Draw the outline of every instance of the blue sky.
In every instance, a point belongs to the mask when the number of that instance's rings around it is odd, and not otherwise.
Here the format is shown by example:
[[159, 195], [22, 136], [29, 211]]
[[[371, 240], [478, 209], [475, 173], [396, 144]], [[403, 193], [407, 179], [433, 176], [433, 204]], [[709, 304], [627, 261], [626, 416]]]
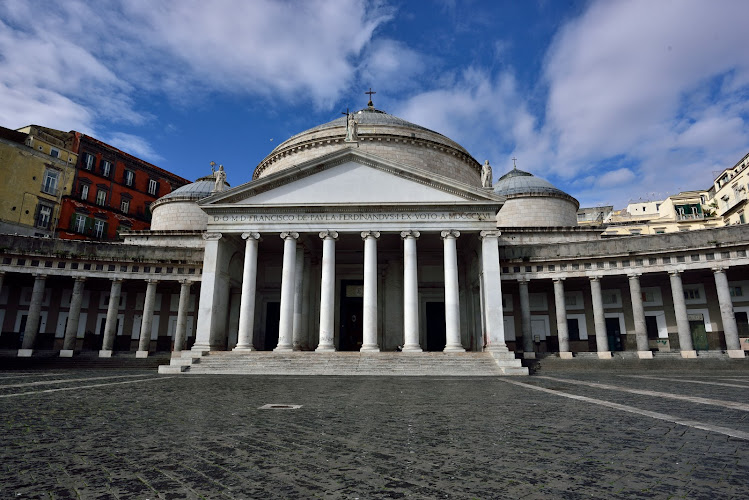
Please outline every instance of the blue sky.
[[443, 133], [463, 145], [480, 163], [489, 158], [497, 179], [518, 157], [518, 167], [545, 178], [579, 199], [582, 205], [611, 204], [621, 209], [630, 199], [658, 198], [683, 190], [708, 188], [716, 172], [732, 165], [749, 151], [749, 55], [746, 22], [749, 17], [749, 2], [742, 0], [583, 1], [579, 0], [496, 1], [212, 0], [43, 1], [7, 0], [0, 2], [0, 125], [15, 129], [30, 123], [85, 132], [191, 180], [210, 172], [210, 160], [224, 165], [233, 186], [249, 181], [255, 166], [283, 139], [367, 104], [366, 89], [373, 87], [375, 107]]

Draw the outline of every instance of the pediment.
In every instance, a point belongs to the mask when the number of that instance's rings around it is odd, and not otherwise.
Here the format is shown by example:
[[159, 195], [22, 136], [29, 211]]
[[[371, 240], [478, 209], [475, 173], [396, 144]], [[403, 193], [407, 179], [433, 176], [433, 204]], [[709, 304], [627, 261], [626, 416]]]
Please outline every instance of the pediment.
[[353, 150], [333, 153], [316, 159], [211, 196], [200, 203], [205, 209], [212, 206], [275, 205], [297, 205], [379, 204], [419, 203], [430, 204], [441, 203], [486, 202], [496, 203], [505, 200], [489, 190], [464, 184], [430, 172], [383, 159], [374, 155]]

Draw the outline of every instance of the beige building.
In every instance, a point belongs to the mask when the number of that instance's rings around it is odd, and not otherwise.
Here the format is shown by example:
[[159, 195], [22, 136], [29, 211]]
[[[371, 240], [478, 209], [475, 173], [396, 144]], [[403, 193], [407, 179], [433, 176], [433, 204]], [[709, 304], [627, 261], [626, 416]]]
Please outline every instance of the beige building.
[[40, 236], [52, 236], [59, 217], [62, 196], [71, 192], [77, 156], [73, 151], [70, 134], [50, 130], [35, 126], [30, 126], [18, 131], [0, 128], [0, 231], [7, 233]]

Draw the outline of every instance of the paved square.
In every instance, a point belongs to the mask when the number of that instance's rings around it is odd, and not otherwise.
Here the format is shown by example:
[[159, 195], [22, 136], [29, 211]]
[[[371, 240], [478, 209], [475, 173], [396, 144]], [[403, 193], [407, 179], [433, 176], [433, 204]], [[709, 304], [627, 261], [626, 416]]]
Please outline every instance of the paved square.
[[[748, 372], [744, 371], [699, 372], [557, 373], [515, 378], [462, 378], [159, 376], [152, 371], [63, 371], [53, 372], [0, 372], [0, 498], [552, 498], [749, 498]], [[264, 405], [302, 405], [298, 408], [260, 409]]]

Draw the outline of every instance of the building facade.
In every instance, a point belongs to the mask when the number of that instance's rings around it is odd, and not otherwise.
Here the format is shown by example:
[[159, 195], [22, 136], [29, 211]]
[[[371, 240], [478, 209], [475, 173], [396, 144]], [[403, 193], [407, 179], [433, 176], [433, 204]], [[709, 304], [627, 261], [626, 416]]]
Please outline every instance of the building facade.
[[142, 357], [155, 350], [186, 351], [187, 358], [173, 358], [175, 372], [188, 369], [193, 359], [215, 351], [231, 351], [237, 356], [256, 357], [255, 351], [326, 353], [349, 351], [368, 353], [489, 353], [502, 374], [521, 374], [520, 359], [552, 354], [562, 357], [587, 356], [604, 359], [626, 354], [641, 359], [672, 355], [689, 359], [710, 354], [742, 359], [749, 344], [749, 232], [741, 225], [659, 234], [602, 238], [604, 227], [577, 225], [578, 201], [531, 173], [513, 169], [492, 186], [485, 186], [488, 164], [481, 165], [453, 141], [370, 106], [292, 137], [261, 161], [252, 181], [230, 189], [222, 169], [161, 197], [152, 204], [152, 229], [122, 231], [123, 243], [61, 242], [46, 246], [36, 238], [22, 238], [0, 254], [4, 279], [0, 300], [5, 346], [26, 355], [50, 346], [70, 356], [79, 349], [99, 350], [103, 357], [123, 349]]

